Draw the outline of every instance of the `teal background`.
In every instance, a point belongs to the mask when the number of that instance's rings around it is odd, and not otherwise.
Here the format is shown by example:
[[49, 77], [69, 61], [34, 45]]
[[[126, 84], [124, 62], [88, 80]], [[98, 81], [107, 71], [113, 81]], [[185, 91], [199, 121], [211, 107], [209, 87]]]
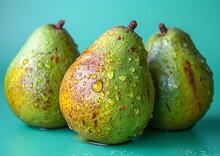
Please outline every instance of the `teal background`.
[[[138, 0], [134, 1], [128, 0], [113, 0], [109, 1], [95, 0], [91, 1], [87, 0], [71, 1], [39, 0], [35, 1], [27, 0], [0, 0], [0, 156], [30, 156], [73, 156], [82, 155], [87, 156], [106, 155], [124, 155], [128, 156], [155, 155], [196, 155], [211, 156], [220, 155], [220, 104], [220, 93], [219, 87], [220, 69], [219, 63], [220, 53], [220, 31], [219, 27], [220, 23], [220, 1], [216, 0], [181, 0], [177, 1], [171, 0], [156, 0], [150, 1]], [[173, 26], [178, 27], [189, 33], [197, 47], [202, 54], [207, 60], [214, 74], [215, 86], [215, 93], [212, 105], [207, 113], [196, 125], [192, 130], [180, 132], [165, 132], [146, 129], [144, 135], [135, 139], [131, 142], [122, 145], [110, 146], [99, 146], [81, 142], [77, 139], [77, 134], [67, 128], [51, 130], [41, 130], [28, 127], [15, 117], [10, 110], [5, 99], [3, 90], [4, 78], [8, 65], [15, 56], [31, 34], [37, 28], [48, 23], [54, 23], [63, 18], [67, 23], [63, 26], [71, 34], [78, 46], [80, 52], [92, 44], [103, 32], [112, 27], [118, 25], [128, 25], [130, 21], [134, 19], [139, 23], [135, 31], [143, 38], [144, 44], [150, 36], [158, 30], [158, 23], [163, 22], [169, 27]]]

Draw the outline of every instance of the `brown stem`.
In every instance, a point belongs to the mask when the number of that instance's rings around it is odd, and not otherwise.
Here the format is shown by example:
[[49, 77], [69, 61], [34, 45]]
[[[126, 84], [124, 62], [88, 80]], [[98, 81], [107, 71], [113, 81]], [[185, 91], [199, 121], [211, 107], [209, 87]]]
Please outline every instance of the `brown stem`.
[[65, 22], [64, 20], [60, 20], [56, 25], [56, 27], [55, 25], [56, 29], [62, 29], [63, 26]]
[[160, 23], [159, 26], [159, 30], [160, 28], [161, 35], [164, 35], [162, 36], [166, 35], [167, 31], [167, 29], [164, 23]]
[[134, 19], [132, 22], [131, 20], [131, 23], [126, 27], [132, 31], [134, 31], [135, 27], [136, 29], [137, 23]]

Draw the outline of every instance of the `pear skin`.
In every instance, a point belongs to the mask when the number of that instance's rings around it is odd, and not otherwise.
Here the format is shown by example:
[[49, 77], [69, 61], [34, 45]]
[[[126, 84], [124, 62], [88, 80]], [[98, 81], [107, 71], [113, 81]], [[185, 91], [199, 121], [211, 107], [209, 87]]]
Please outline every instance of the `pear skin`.
[[105, 144], [118, 144], [126, 142], [143, 133], [143, 129], [147, 126], [148, 122], [152, 115], [154, 99], [154, 88], [152, 79], [148, 69], [147, 61], [146, 59], [147, 53], [142, 42], [142, 38], [135, 33], [134, 30], [137, 25], [136, 21], [132, 21], [128, 27], [118, 26], [111, 28], [102, 35], [89, 47], [82, 54], [69, 68], [65, 75], [60, 88], [60, 105], [61, 111], [69, 127], [81, 135], [85, 140], [97, 142]]
[[185, 32], [177, 28], [166, 28], [164, 24], [159, 24], [160, 32], [155, 33], [148, 41], [145, 48], [149, 52], [148, 57], [149, 68], [153, 78], [156, 90], [155, 99], [155, 106], [152, 119], [150, 121], [149, 126], [156, 129], [165, 130], [184, 130], [193, 127], [199, 119], [200, 120], [205, 114], [211, 105], [214, 92], [214, 87], [213, 74], [205, 59], [197, 49], [194, 44], [190, 36]]
[[57, 25], [48, 24], [41, 27], [36, 30], [33, 33], [10, 64], [7, 71], [6, 76], [5, 74], [4, 89], [6, 98], [11, 109], [16, 116], [28, 125], [43, 128], [57, 128], [67, 125], [60, 111], [59, 104], [59, 88], [63, 77], [66, 71], [79, 54], [76, 44], [66, 30], [62, 28], [65, 21], [61, 20]]

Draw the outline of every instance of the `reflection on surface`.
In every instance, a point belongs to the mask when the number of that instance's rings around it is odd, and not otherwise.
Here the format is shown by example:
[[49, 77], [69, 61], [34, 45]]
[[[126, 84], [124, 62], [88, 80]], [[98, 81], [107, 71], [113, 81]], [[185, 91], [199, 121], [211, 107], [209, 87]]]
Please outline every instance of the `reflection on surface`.
[[47, 156], [54, 156], [61, 155], [59, 156], [69, 155], [73, 156], [84, 155], [90, 156], [101, 155], [111, 155], [115, 156], [122, 155], [128, 156], [155, 155], [220, 155], [219, 140], [220, 124], [220, 117], [212, 116], [202, 120], [190, 130], [183, 131], [173, 132], [158, 131], [150, 129], [145, 129], [144, 134], [138, 137], [127, 143], [118, 145], [104, 146], [100, 146], [86, 142], [79, 141], [79, 136], [75, 132], [71, 131], [67, 128], [56, 129], [50, 130], [41, 130], [27, 126], [21, 122], [17, 121], [13, 123], [15, 127], [11, 127], [7, 130], [10, 131], [10, 136], [6, 131], [0, 130], [5, 133], [0, 135], [1, 142], [0, 143], [0, 155], [6, 153], [9, 155], [24, 155], [40, 156], [38, 155]]

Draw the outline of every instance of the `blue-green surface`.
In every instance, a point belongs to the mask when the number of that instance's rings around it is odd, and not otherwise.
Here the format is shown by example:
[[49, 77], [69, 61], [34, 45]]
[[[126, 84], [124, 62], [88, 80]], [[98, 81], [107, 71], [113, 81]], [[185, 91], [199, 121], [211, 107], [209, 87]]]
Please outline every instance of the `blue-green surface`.
[[[0, 156], [61, 156], [75, 156], [82, 155], [86, 156], [107, 155], [119, 156], [156, 155], [194, 155], [213, 156], [220, 155], [220, 91], [219, 87], [220, 75], [220, 31], [219, 27], [220, 23], [220, 1], [216, 0], [184, 0], [186, 1], [162, 0], [146, 1], [142, 0], [132, 1], [119, 0], [104, 1], [100, 0], [60, 1], [50, 0], [46, 1], [42, 0], [34, 1], [22, 0], [18, 1], [8, 0], [0, 0], [0, 107]], [[197, 47], [207, 61], [214, 73], [215, 87], [215, 94], [212, 105], [205, 117], [200, 120], [192, 130], [180, 132], [169, 132], [146, 130], [143, 136], [135, 139], [131, 142], [122, 145], [110, 146], [99, 146], [81, 142], [75, 138], [77, 138], [76, 134], [67, 128], [52, 130], [40, 130], [28, 127], [15, 117], [10, 110], [4, 97], [3, 86], [4, 75], [9, 64], [34, 30], [40, 26], [49, 23], [56, 23], [59, 19], [63, 19], [67, 22], [64, 26], [72, 36], [78, 45], [81, 52], [90, 45], [106, 30], [116, 25], [127, 25], [130, 21], [134, 19], [138, 22], [138, 26], [135, 31], [142, 37], [145, 43], [150, 36], [158, 30], [158, 22], [164, 22], [168, 26], [174, 26], [182, 29], [190, 34]]]

